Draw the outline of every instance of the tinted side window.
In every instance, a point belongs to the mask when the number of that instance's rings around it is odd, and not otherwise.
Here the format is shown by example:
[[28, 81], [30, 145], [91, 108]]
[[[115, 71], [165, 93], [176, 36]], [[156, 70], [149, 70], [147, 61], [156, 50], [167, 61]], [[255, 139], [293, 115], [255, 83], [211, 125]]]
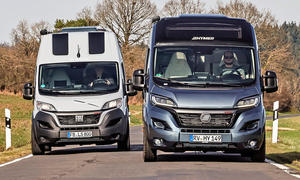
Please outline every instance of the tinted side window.
[[52, 39], [52, 44], [53, 54], [56, 55], [68, 55], [68, 34], [53, 34]]
[[100, 54], [104, 53], [104, 47], [105, 49], [104, 44], [105, 44], [104, 41], [104, 34], [102, 31], [101, 33], [97, 32], [98, 33], [89, 33], [89, 53], [92, 54]]

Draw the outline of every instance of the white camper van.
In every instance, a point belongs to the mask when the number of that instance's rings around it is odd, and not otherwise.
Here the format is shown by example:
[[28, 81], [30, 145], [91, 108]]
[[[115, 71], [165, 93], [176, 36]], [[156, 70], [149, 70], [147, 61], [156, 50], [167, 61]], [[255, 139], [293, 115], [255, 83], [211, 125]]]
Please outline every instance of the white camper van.
[[115, 35], [111, 32], [95, 27], [82, 27], [80, 28], [66, 28], [57, 33], [49, 33], [45, 30], [41, 31], [42, 38], [36, 64], [36, 70], [34, 83], [28, 83], [24, 85], [24, 90], [23, 95], [24, 99], [33, 100], [34, 107], [32, 115], [32, 153], [35, 155], [42, 154], [46, 151], [51, 151], [51, 146], [62, 146], [70, 144], [111, 144], [117, 142], [119, 150], [130, 150], [129, 125], [129, 121], [128, 96], [137, 94], [132, 87], [132, 83], [129, 81], [125, 84], [125, 75], [123, 62], [120, 48]]

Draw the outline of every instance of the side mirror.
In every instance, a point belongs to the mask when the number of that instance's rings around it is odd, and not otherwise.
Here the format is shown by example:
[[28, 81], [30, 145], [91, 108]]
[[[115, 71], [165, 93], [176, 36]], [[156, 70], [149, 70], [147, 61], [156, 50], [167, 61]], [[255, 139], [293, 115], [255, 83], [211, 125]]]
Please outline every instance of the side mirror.
[[264, 80], [264, 85], [263, 90], [267, 92], [268, 93], [276, 92], [278, 89], [278, 80], [275, 72], [271, 71], [266, 71], [265, 75], [263, 76]]
[[134, 96], [138, 93], [137, 92], [133, 87], [133, 84], [131, 79], [128, 79], [126, 85], [125, 83], [126, 87], [126, 94], [129, 96]]
[[145, 76], [144, 71], [143, 69], [137, 69], [139, 70], [135, 70], [133, 74], [133, 87], [135, 90], [142, 91], [145, 86], [145, 82], [144, 77]]
[[27, 83], [24, 85], [23, 94], [23, 98], [27, 100], [32, 100], [33, 98], [33, 88], [32, 83]]

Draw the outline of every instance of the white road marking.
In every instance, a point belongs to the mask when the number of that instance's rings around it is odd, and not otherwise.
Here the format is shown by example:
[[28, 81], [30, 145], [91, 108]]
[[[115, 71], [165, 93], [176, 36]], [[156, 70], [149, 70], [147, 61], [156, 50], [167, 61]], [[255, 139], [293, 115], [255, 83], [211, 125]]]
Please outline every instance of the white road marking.
[[290, 168], [281, 164], [275, 163], [274, 161], [267, 159], [264, 161], [272, 165], [273, 165], [282, 170], [288, 174], [297, 178], [300, 179], [300, 175], [298, 174], [294, 174], [290, 169]]
[[34, 155], [30, 154], [29, 155], [16, 159], [12, 161], [6, 163], [0, 164], [0, 167], [3, 167], [7, 165], [12, 164], [25, 159], [29, 158], [33, 156]]

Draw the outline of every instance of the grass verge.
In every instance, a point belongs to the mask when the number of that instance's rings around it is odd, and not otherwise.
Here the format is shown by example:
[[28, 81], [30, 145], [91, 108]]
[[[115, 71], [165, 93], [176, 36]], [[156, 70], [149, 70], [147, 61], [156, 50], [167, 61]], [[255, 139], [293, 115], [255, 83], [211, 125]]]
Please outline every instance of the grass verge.
[[130, 125], [142, 125], [142, 105], [130, 105], [129, 109], [130, 111]]
[[[0, 163], [2, 163], [21, 157], [25, 155], [30, 154], [31, 150], [29, 145], [30, 143], [30, 134], [31, 122], [32, 102], [24, 100], [20, 95], [14, 95], [0, 94]], [[6, 108], [10, 109], [11, 113], [11, 123], [12, 145], [9, 150], [5, 151], [5, 117], [4, 113]]]
[[276, 162], [296, 169], [300, 172], [300, 132], [299, 134], [300, 128], [300, 117], [292, 117], [294, 118], [289, 118], [279, 119], [279, 124], [278, 143], [274, 144], [272, 142], [272, 120], [267, 120], [266, 126], [267, 132], [266, 131], [266, 136], [267, 148], [266, 146], [267, 158], [268, 158]]

